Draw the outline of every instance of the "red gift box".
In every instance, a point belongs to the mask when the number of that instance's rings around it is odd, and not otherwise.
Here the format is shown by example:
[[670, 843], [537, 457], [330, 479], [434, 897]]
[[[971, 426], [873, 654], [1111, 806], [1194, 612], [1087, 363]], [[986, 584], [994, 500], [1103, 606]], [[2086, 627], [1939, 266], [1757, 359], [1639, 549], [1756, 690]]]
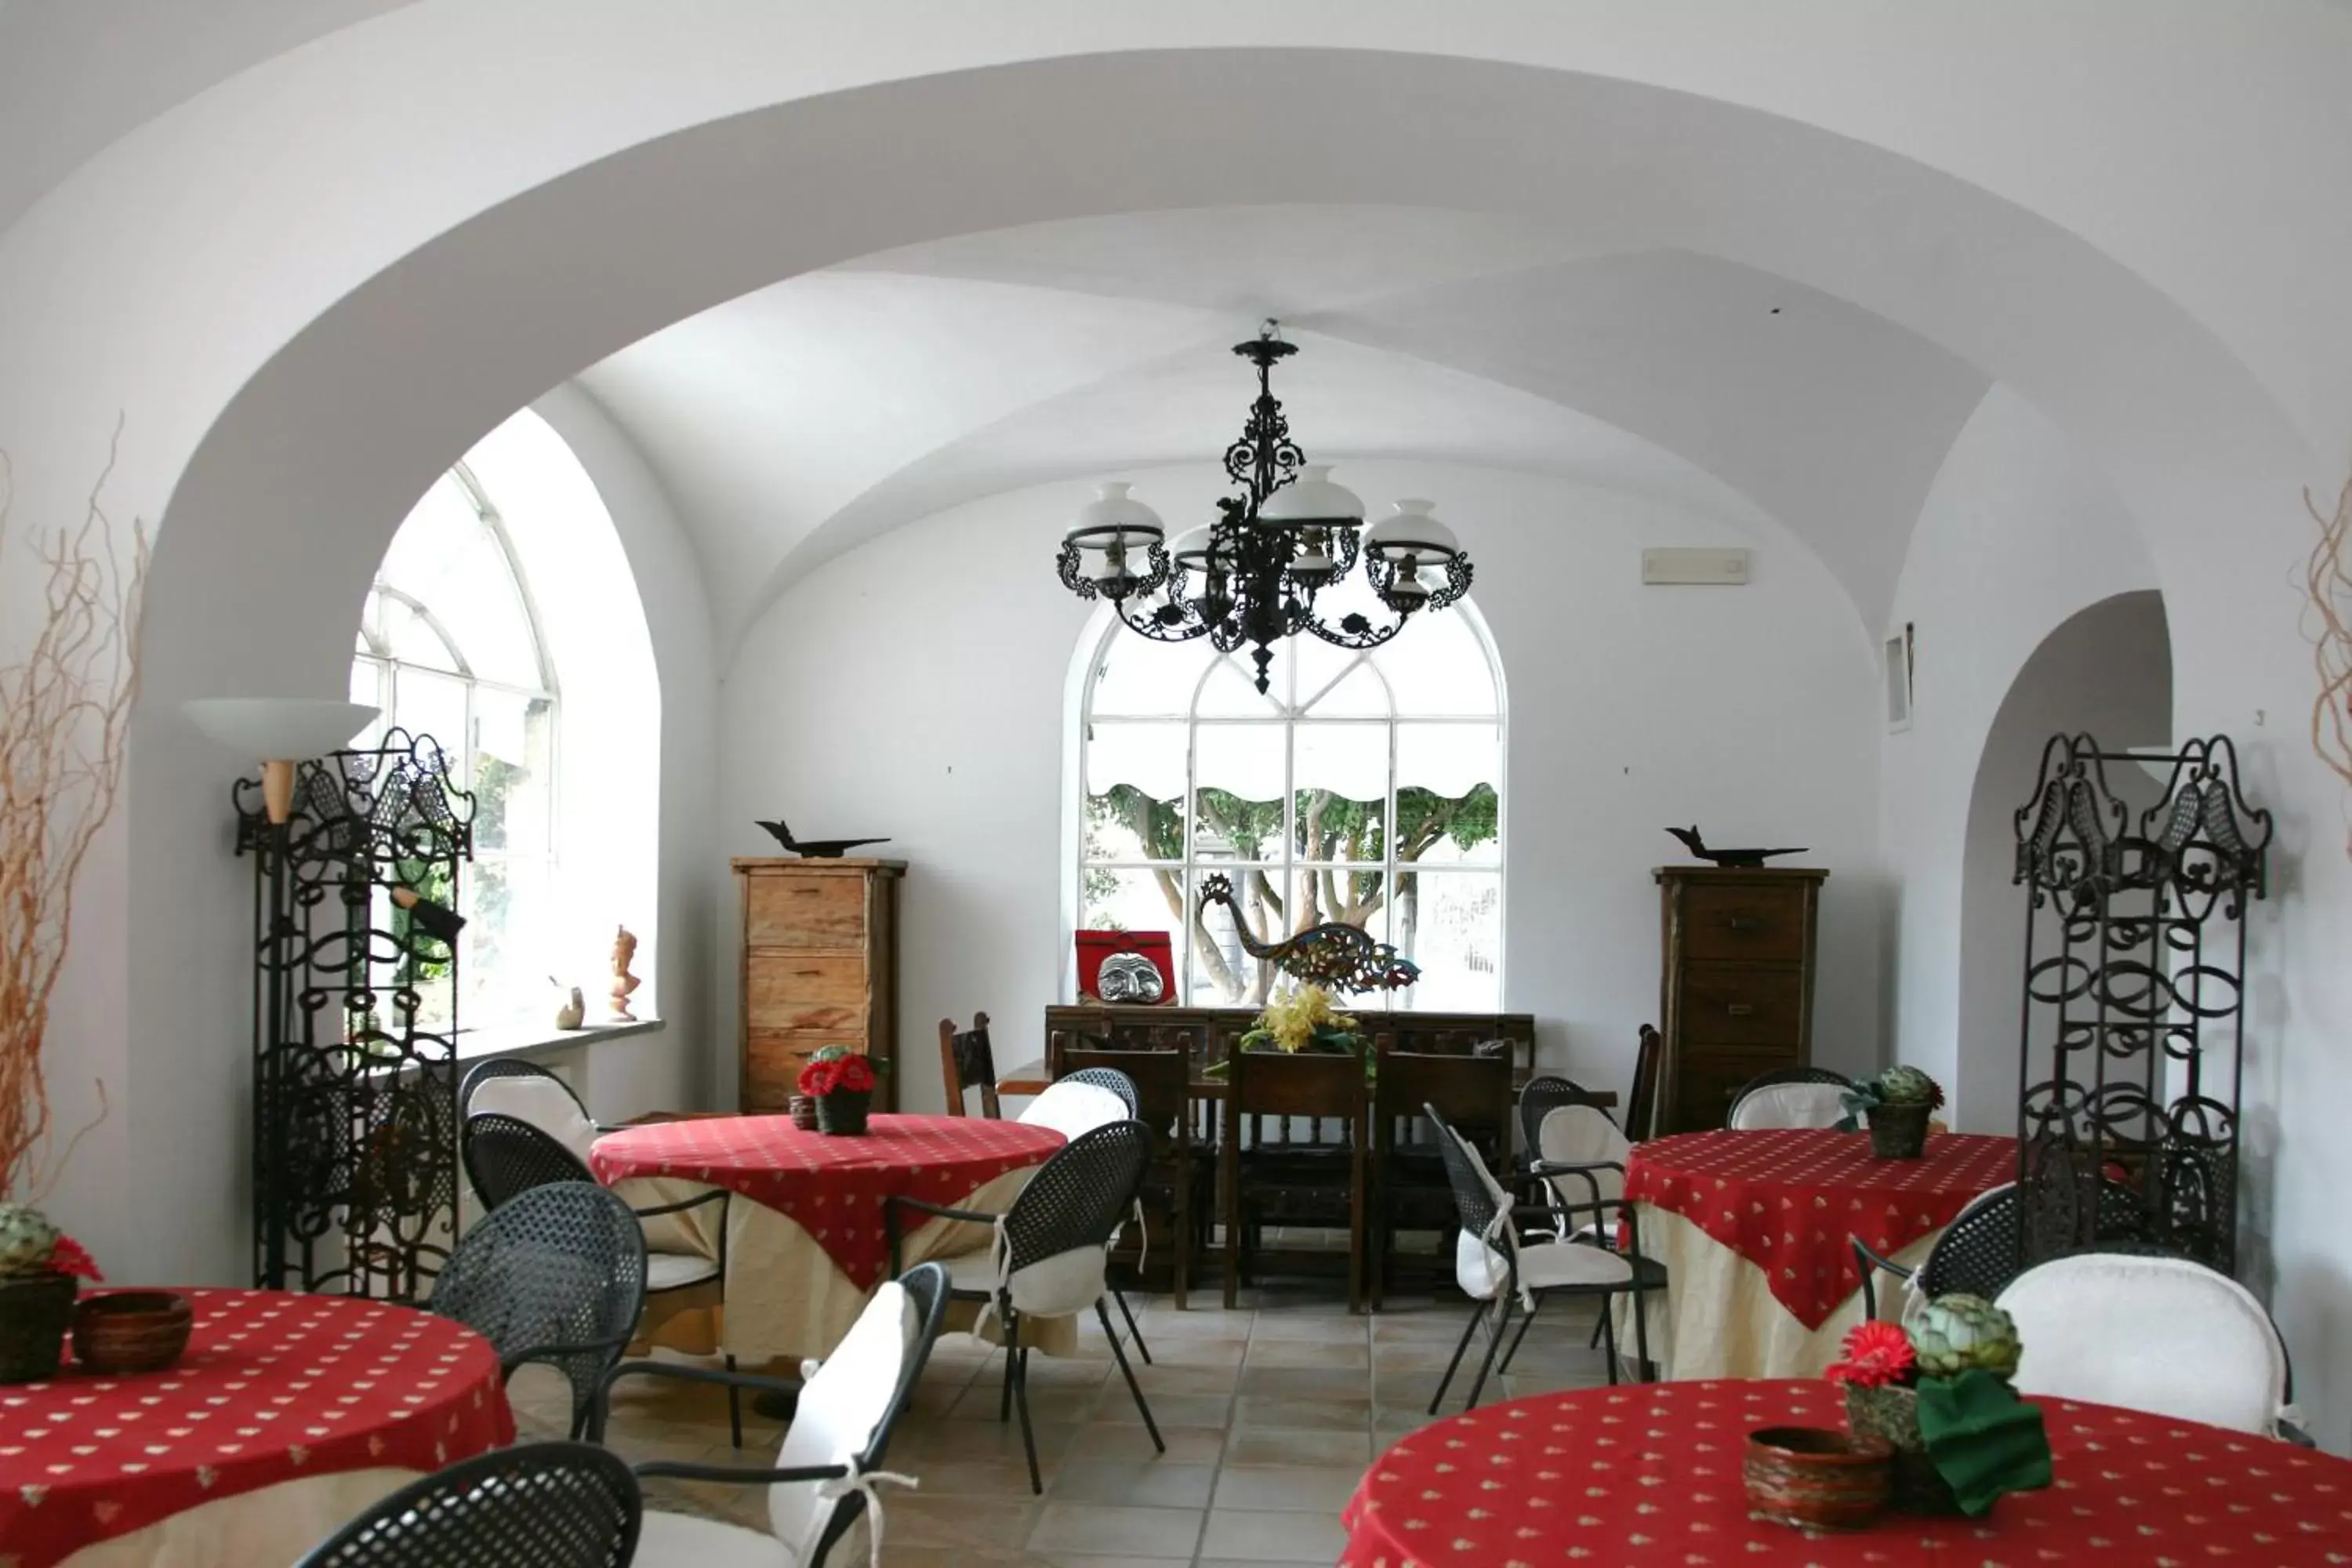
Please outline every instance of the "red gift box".
[[1117, 953], [1137, 953], [1146, 958], [1159, 973], [1162, 991], [1155, 1005], [1172, 1005], [1176, 999], [1171, 934], [1165, 931], [1082, 930], [1075, 932], [1079, 997], [1086, 1001], [1099, 1000], [1099, 975], [1106, 960]]

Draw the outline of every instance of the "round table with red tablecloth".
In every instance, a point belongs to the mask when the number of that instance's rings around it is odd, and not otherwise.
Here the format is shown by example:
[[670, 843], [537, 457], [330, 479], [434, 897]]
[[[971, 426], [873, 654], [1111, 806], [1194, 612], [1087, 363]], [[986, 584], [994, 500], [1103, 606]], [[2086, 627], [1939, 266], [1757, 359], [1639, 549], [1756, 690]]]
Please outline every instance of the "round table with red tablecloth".
[[1916, 1268], [1941, 1233], [1972, 1199], [2015, 1178], [2017, 1145], [2012, 1138], [1964, 1134], [1934, 1135], [1917, 1160], [1876, 1160], [1867, 1133], [1817, 1129], [1704, 1131], [1654, 1139], [1635, 1147], [1626, 1166], [1625, 1196], [1636, 1205], [1642, 1250], [1667, 1267], [1669, 1289], [1648, 1297], [1652, 1353], [1671, 1378], [1814, 1376], [1837, 1358], [1839, 1341], [1861, 1315], [1860, 1272], [1848, 1238], [1857, 1236], [1878, 1254]]
[[136, 1376], [93, 1376], [68, 1366], [48, 1383], [0, 1386], [0, 1563], [14, 1568], [237, 1568], [293, 1562], [337, 1527], [417, 1476], [512, 1441], [514, 1429], [497, 1355], [486, 1339], [456, 1322], [397, 1306], [347, 1297], [258, 1290], [188, 1289], [195, 1321], [187, 1352], [175, 1366]]
[[1491, 1568], [1581, 1562], [1605, 1568], [1735, 1563], [1746, 1568], [1844, 1568], [1844, 1564], [1960, 1564], [2098, 1563], [2103, 1568], [2216, 1563], [2280, 1565], [2352, 1562], [2352, 1463], [2265, 1437], [2106, 1406], [2041, 1398], [2054, 1465], [2052, 1489], [2003, 1496], [1981, 1520], [1886, 1513], [1860, 1532], [1818, 1536], [1749, 1518], [1741, 1470], [1747, 1434], [1774, 1425], [1844, 1426], [1840, 1386], [1811, 1380], [1643, 1384], [1542, 1394], [1485, 1406], [1417, 1430], [1376, 1459], [1346, 1510], [1343, 1568]]
[[[597, 1140], [590, 1162], [596, 1177], [637, 1208], [678, 1202], [717, 1186], [736, 1194], [726, 1212], [723, 1348], [744, 1362], [823, 1358], [838, 1343], [891, 1265], [884, 1211], [894, 1194], [982, 1212], [1003, 1212], [1065, 1138], [1053, 1129], [991, 1119], [877, 1113], [863, 1136], [834, 1136], [800, 1129], [783, 1115], [699, 1118], [625, 1129]], [[901, 1245], [901, 1267], [971, 1250], [990, 1240], [983, 1226], [934, 1219], [907, 1231]], [[1073, 1325], [1039, 1323], [1034, 1348], [1057, 1354], [1075, 1344]], [[712, 1208], [677, 1215], [692, 1226], [716, 1227]], [[709, 1256], [719, 1256], [719, 1236], [699, 1237]]]

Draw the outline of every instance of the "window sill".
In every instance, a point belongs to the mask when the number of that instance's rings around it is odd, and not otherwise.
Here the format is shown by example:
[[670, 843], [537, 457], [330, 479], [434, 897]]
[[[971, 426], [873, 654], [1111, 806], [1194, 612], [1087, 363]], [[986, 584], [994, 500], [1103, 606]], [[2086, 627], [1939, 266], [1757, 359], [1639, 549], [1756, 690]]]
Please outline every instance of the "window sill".
[[572, 1030], [558, 1030], [550, 1026], [521, 1025], [461, 1032], [456, 1045], [455, 1059], [465, 1062], [500, 1058], [529, 1058], [595, 1043], [662, 1032], [666, 1026], [662, 1019], [650, 1017], [625, 1023], [590, 1024]]

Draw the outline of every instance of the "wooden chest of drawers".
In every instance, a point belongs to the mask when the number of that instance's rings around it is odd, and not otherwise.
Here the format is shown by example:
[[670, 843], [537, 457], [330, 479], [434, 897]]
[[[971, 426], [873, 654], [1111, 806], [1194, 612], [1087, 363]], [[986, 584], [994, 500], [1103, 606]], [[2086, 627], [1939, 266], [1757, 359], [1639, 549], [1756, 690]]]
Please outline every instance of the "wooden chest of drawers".
[[1720, 1128], [1738, 1089], [1763, 1071], [1810, 1064], [1817, 904], [1826, 870], [1793, 868], [1730, 869], [1694, 866], [1661, 868], [1654, 874], [1662, 892], [1662, 1030], [1665, 1043], [1655, 1133]]
[[783, 1111], [802, 1067], [818, 1047], [838, 1044], [862, 1051], [882, 1067], [873, 1109], [886, 1111], [895, 1107], [895, 1076], [886, 1068], [894, 1055], [897, 993], [896, 891], [904, 863], [866, 858], [820, 859], [755, 858], [731, 860], [740, 893], [742, 939], [739, 972], [740, 1108], [748, 1112]]

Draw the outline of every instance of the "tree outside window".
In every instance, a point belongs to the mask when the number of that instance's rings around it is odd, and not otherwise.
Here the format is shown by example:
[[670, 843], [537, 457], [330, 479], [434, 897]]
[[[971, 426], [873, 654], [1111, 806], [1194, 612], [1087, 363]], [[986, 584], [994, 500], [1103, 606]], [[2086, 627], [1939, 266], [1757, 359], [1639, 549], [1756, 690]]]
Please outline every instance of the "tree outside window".
[[[1346, 922], [1391, 943], [1423, 968], [1420, 984], [1388, 999], [1393, 1005], [1465, 1010], [1500, 1009], [1502, 715], [1497, 668], [1476, 622], [1460, 607], [1414, 623], [1387, 647], [1360, 655], [1301, 637], [1279, 648], [1266, 695], [1255, 691], [1246, 660], [1196, 644], [1151, 644], [1113, 623], [1096, 646], [1083, 704], [1080, 923], [1090, 929], [1169, 930], [1175, 939], [1184, 1001], [1196, 1005], [1259, 1005], [1277, 973], [1245, 952], [1236, 917], [1257, 942], [1271, 942], [1329, 920]], [[1196, 912], [1201, 878], [1216, 871], [1232, 879], [1240, 910]]]

